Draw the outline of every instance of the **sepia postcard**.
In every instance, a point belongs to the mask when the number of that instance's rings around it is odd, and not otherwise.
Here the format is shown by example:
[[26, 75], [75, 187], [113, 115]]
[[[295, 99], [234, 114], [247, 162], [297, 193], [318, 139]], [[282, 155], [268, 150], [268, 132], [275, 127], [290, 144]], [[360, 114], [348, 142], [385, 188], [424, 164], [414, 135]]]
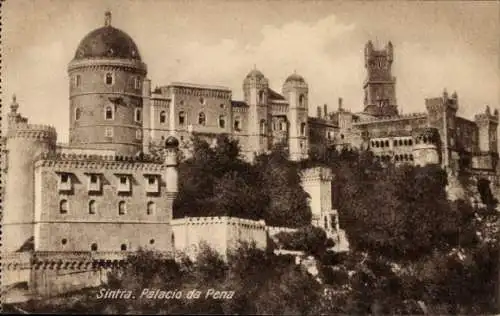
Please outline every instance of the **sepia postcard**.
[[1, 308], [3, 313], [214, 315], [491, 315], [500, 313], [500, 171], [498, 131], [500, 99], [500, 1], [418, 1], [234, 0], [11, 0], [1, 2], [1, 120], [0, 149], [1, 271]]

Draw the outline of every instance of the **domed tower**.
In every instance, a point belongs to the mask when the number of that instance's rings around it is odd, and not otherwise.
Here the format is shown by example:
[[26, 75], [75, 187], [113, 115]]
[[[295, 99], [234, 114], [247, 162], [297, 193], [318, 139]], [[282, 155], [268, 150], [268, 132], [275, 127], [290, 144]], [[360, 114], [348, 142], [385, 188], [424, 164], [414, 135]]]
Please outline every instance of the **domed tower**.
[[35, 200], [34, 169], [34, 162], [41, 153], [51, 153], [55, 152], [57, 136], [55, 129], [50, 126], [28, 124], [27, 118], [22, 117], [17, 111], [18, 105], [14, 97], [9, 116], [9, 124], [6, 137], [6, 148], [7, 160], [5, 168], [7, 169], [6, 178], [4, 209], [2, 224], [3, 233], [2, 238], [3, 250], [7, 252], [18, 251], [30, 238], [34, 236], [34, 206]]
[[142, 123], [143, 119], [142, 84], [147, 72], [147, 67], [142, 61], [137, 46], [130, 36], [111, 25], [111, 12], [105, 12], [105, 25], [92, 31], [82, 39], [77, 49], [73, 60], [69, 63], [68, 70], [70, 81], [70, 145], [81, 148], [114, 150], [117, 154], [128, 155], [133, 155], [142, 149]]
[[285, 80], [282, 91], [285, 98], [288, 101], [289, 105], [288, 119], [290, 123], [289, 132], [289, 152], [290, 160], [297, 161], [307, 159], [308, 155], [308, 130], [307, 126], [308, 112], [308, 86], [304, 78], [298, 74], [294, 73]]
[[418, 129], [413, 132], [413, 138], [414, 144], [412, 152], [414, 159], [414, 164], [417, 166], [423, 166], [431, 164], [439, 165], [441, 161], [439, 143], [440, 145], [440, 138], [438, 130], [435, 128], [421, 128], [423, 129]]
[[244, 101], [249, 105], [248, 128], [248, 132], [249, 138], [247, 150], [258, 154], [267, 151], [269, 148], [270, 122], [270, 113], [268, 109], [268, 87], [269, 89], [268, 79], [258, 70], [255, 67], [245, 78], [243, 83]]

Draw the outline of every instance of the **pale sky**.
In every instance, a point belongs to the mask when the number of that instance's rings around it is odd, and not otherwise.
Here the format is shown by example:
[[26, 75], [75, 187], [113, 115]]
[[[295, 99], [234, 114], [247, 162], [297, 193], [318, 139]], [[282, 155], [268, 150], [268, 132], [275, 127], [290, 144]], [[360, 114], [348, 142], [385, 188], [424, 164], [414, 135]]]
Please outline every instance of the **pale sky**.
[[363, 45], [370, 39], [382, 46], [389, 40], [394, 44], [395, 56], [392, 73], [397, 79], [396, 90], [399, 108], [405, 113], [425, 111], [424, 98], [440, 96], [444, 88], [459, 93], [460, 115], [470, 118], [487, 104], [494, 108], [500, 106], [499, 77], [500, 26], [499, 1], [476, 2], [456, 1], [433, 2], [427, 1], [418, 2], [304, 1], [234, 1], [212, 0], [197, 1], [55, 0], [13, 0], [2, 4], [2, 36], [3, 52], [2, 79], [4, 114], [9, 110], [11, 95], [15, 92], [22, 113], [33, 123], [53, 125], [58, 129], [59, 141], [68, 141], [69, 114], [67, 66], [72, 58], [81, 39], [92, 30], [104, 26], [104, 11], [112, 11], [112, 25], [128, 33], [136, 42], [143, 60], [148, 66], [148, 74], [153, 86], [179, 81], [226, 86], [233, 90], [233, 99], [241, 99], [242, 80], [255, 64], [269, 79], [271, 88], [279, 92], [285, 78], [295, 71], [305, 77], [309, 85], [310, 114], [315, 115], [317, 106], [326, 103], [331, 111], [336, 109], [338, 97], [344, 98], [344, 107], [356, 111], [362, 110], [362, 85], [365, 75], [363, 60]]

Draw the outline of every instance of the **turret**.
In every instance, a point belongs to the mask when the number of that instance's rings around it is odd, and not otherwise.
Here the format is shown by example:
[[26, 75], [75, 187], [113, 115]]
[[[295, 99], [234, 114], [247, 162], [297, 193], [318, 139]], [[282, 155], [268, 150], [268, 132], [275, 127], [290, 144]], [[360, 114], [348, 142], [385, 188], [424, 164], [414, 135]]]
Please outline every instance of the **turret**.
[[497, 108], [492, 112], [489, 106], [486, 106], [484, 112], [479, 114], [475, 115], [475, 120], [478, 130], [479, 151], [485, 153], [498, 153], [497, 135], [497, 131], [499, 119], [499, 114]]
[[268, 80], [263, 73], [258, 70], [255, 68], [249, 72], [245, 78], [243, 84], [244, 99], [249, 107], [249, 121], [248, 119], [249, 146], [248, 150], [257, 154], [265, 152], [269, 149], [269, 141], [271, 116], [268, 107], [268, 93], [269, 87]]
[[29, 239], [33, 236], [34, 229], [33, 225], [34, 217], [35, 190], [34, 181], [34, 163], [40, 154], [55, 152], [57, 137], [55, 129], [50, 126], [28, 124], [28, 120], [16, 112], [19, 106], [14, 98], [9, 117], [9, 126], [6, 139], [6, 145], [7, 165], [5, 166], [7, 170], [6, 179], [4, 209], [2, 226], [3, 234], [2, 242], [4, 251], [17, 251]]
[[168, 136], [165, 142], [165, 158], [164, 162], [166, 166], [166, 173], [165, 175], [167, 196], [173, 200], [178, 192], [178, 159], [179, 141], [173, 136]]
[[308, 110], [308, 86], [304, 78], [296, 73], [294, 73], [285, 80], [282, 91], [285, 98], [289, 104], [289, 108], [288, 119], [290, 123], [289, 146], [289, 156], [292, 161], [297, 161], [307, 159], [308, 155], [308, 130], [307, 126]]

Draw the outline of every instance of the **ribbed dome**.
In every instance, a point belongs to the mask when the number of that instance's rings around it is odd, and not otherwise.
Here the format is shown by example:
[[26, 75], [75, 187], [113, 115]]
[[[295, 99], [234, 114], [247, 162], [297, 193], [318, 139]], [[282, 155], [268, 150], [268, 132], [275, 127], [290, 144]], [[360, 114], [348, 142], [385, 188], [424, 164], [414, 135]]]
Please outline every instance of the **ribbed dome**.
[[111, 26], [111, 16], [109, 12], [106, 15], [106, 19], [105, 26], [92, 31], [82, 39], [76, 51], [74, 59], [97, 58], [117, 58], [124, 59], [141, 60], [140, 54], [136, 44], [130, 36], [124, 32]]
[[291, 75], [285, 80], [285, 83], [294, 82], [302, 83], [306, 83], [304, 78], [301, 76], [295, 73]]
[[246, 78], [255, 78], [260, 79], [265, 77], [263, 73], [257, 69], [255, 68], [254, 68], [247, 74]]

